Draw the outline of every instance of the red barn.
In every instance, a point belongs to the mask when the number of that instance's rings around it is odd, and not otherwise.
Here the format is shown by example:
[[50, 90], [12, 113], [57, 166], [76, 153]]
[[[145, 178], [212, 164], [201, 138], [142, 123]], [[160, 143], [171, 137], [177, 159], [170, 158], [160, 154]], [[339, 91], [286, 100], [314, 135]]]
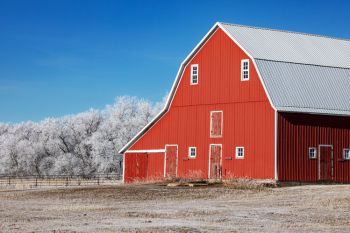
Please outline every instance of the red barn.
[[216, 23], [184, 61], [181, 65], [164, 110], [140, 132], [120, 151], [124, 156], [124, 182], [165, 178], [176, 178], [226, 179], [238, 177], [310, 182], [323, 181], [350, 182], [350, 41], [322, 36], [220, 23]]

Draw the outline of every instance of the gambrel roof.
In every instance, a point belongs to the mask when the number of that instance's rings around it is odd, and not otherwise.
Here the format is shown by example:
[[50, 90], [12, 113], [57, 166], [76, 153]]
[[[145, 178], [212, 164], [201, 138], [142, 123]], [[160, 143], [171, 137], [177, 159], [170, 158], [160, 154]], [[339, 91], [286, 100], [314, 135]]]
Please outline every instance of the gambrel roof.
[[196, 53], [217, 29], [220, 28], [251, 58], [260, 78], [267, 95], [272, 106], [276, 111], [296, 112], [322, 114], [350, 115], [350, 40], [340, 39], [316, 35], [269, 29], [259, 28], [223, 23], [216, 23], [213, 27], [184, 61], [181, 65], [167, 101], [166, 105], [161, 113], [143, 129], [126, 145], [119, 152], [123, 153], [129, 148], [149, 129], [168, 111], [184, 69], [188, 63]]

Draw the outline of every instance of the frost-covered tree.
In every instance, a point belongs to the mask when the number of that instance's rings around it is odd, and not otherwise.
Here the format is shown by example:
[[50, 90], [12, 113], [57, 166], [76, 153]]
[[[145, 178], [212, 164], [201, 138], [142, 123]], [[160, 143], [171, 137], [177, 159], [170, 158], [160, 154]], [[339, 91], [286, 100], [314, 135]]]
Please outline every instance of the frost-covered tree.
[[121, 173], [121, 156], [118, 155], [118, 150], [124, 145], [157, 114], [164, 106], [165, 98], [161, 102], [154, 104], [148, 101], [134, 97], [129, 97], [125, 96], [117, 98], [115, 104], [106, 106], [104, 110], [100, 111], [92, 109], [88, 111], [75, 115], [66, 116], [61, 118], [49, 118], [37, 123], [31, 122], [27, 122], [16, 124], [8, 124], [0, 123], [0, 174], [20, 176], [18, 175], [35, 175], [39, 176], [52, 175], [79, 175], [87, 177], [92, 176], [98, 173]]

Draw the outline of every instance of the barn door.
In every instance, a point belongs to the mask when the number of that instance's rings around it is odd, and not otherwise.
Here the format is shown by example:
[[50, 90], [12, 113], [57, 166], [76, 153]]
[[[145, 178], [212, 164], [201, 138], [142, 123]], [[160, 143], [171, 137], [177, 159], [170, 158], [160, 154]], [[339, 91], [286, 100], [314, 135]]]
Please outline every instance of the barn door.
[[332, 181], [334, 176], [334, 172], [333, 153], [333, 146], [331, 145], [319, 145], [319, 180], [322, 181]]
[[210, 137], [213, 138], [222, 137], [223, 119], [223, 112], [221, 111], [211, 111], [210, 114]]
[[166, 145], [165, 160], [165, 177], [170, 179], [178, 177], [177, 176], [177, 168], [178, 146], [176, 145]]
[[210, 146], [209, 171], [209, 179], [214, 179], [216, 180], [221, 179], [221, 164], [222, 158], [221, 160], [222, 150], [222, 146], [218, 144], [211, 144]]

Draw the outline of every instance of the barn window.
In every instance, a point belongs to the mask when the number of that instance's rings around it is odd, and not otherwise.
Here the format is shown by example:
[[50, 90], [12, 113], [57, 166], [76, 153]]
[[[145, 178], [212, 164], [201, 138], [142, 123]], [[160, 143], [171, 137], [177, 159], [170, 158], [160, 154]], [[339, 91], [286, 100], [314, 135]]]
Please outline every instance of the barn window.
[[222, 137], [223, 131], [223, 111], [211, 111], [210, 114], [210, 136], [211, 138], [215, 138]]
[[316, 159], [317, 157], [317, 149], [314, 147], [309, 147], [309, 159]]
[[241, 61], [241, 81], [248, 81], [249, 79], [249, 59], [245, 59]]
[[196, 147], [189, 147], [188, 154], [189, 157], [194, 158], [196, 157]]
[[198, 79], [198, 64], [194, 64], [192, 65], [191, 66], [191, 85], [197, 85], [199, 80]]
[[244, 157], [244, 147], [236, 147], [236, 158], [239, 159], [243, 159]]
[[343, 159], [346, 160], [350, 160], [350, 149], [349, 148], [345, 148], [344, 150], [343, 148]]

